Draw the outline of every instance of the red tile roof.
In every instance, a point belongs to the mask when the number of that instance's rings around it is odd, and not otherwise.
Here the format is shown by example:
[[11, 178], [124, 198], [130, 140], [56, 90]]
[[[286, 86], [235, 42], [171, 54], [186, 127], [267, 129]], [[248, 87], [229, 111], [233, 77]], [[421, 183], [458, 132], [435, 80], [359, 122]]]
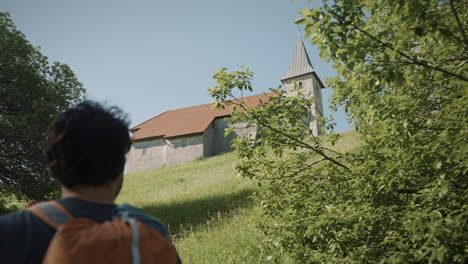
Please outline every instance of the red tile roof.
[[[210, 104], [206, 104], [202, 105], [196, 106], [167, 111], [144, 122], [130, 129], [133, 134], [133, 139], [136, 141], [152, 138], [159, 138], [157, 137], [167, 138], [193, 134], [203, 133], [213, 121], [216, 117], [226, 117], [232, 115], [232, 110], [227, 107], [224, 109], [218, 111]], [[268, 102], [270, 97], [273, 93], [264, 93], [239, 99], [239, 101], [245, 102], [250, 106], [257, 107], [261, 101]]]

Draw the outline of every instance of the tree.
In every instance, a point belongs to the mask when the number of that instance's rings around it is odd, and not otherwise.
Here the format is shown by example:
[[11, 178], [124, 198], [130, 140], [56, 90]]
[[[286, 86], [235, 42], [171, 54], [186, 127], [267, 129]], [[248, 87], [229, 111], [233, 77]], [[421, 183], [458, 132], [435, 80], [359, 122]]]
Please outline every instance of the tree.
[[262, 216], [260, 227], [268, 236], [270, 243], [266, 244], [279, 264], [289, 257], [300, 263], [465, 263], [468, 258], [466, 244], [468, 229], [467, 124], [468, 43], [466, 29], [468, 18], [466, 1], [407, 0], [403, 1], [383, 0], [336, 0], [329, 4], [326, 0], [321, 8], [301, 10], [302, 18], [296, 22], [305, 26], [306, 35], [319, 49], [323, 58], [332, 62], [339, 75], [327, 80], [327, 86], [333, 88], [332, 103], [334, 108], [342, 105], [353, 122], [363, 144], [348, 153], [338, 153], [325, 147], [327, 142], [334, 144], [338, 135], [330, 134], [320, 138], [309, 138], [307, 128], [299, 122], [310, 102], [302, 96], [285, 97], [277, 88], [277, 95], [254, 110], [238, 104], [232, 96], [232, 89], [250, 89], [251, 71], [229, 72], [222, 70], [215, 74], [218, 85], [209, 91], [219, 106], [234, 105], [233, 123], [241, 121], [260, 125], [260, 139], [239, 138], [235, 142], [239, 158], [237, 169], [243, 175], [257, 180], [264, 188], [254, 198], [259, 205]]
[[67, 65], [56, 62], [49, 64], [47, 58], [41, 54], [39, 48], [32, 46], [15, 26], [8, 13], [0, 13], [0, 168], [0, 193], [14, 193], [21, 196], [33, 199], [43, 199], [52, 192], [57, 190], [55, 183], [48, 175], [44, 156], [46, 133], [48, 126], [56, 114], [81, 98], [84, 91], [82, 84], [78, 81], [73, 72]]

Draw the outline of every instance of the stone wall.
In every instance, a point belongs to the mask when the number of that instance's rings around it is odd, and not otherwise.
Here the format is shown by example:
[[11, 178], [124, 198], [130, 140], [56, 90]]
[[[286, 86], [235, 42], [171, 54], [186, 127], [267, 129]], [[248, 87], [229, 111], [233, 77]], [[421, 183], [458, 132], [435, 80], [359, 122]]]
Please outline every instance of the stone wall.
[[197, 158], [203, 157], [203, 153], [204, 135], [198, 135], [196, 136], [190, 136], [171, 139], [166, 139], [166, 145], [165, 166], [171, 166], [195, 160]]
[[204, 145], [204, 157], [208, 157], [213, 156], [232, 151], [231, 141], [236, 137], [236, 134], [225, 137], [225, 131], [229, 126], [229, 120], [225, 118], [218, 118], [213, 121], [205, 132]]
[[165, 163], [165, 144], [163, 139], [156, 139], [152, 140], [137, 142], [133, 143], [127, 157], [126, 167], [125, 171], [128, 173], [156, 168], [163, 167]]
[[234, 133], [236, 137], [242, 137], [246, 136], [251, 139], [255, 139], [257, 136], [257, 126], [254, 124], [250, 124], [250, 125], [241, 122], [234, 125]]
[[314, 88], [313, 90], [314, 84], [314, 80], [315, 78], [312, 73], [303, 75], [294, 78], [288, 79], [284, 81], [285, 90], [290, 94], [292, 95], [294, 94], [290, 91], [294, 88], [294, 82], [296, 82], [299, 86], [299, 82], [302, 82], [302, 93], [307, 96], [314, 96]]
[[233, 134], [225, 138], [225, 131], [229, 126], [229, 120], [225, 118], [217, 118], [212, 122], [203, 135], [182, 137], [170, 139], [158, 139], [136, 142], [133, 144], [127, 157], [126, 169], [125, 172], [130, 173], [168, 166], [172, 166], [192, 161], [197, 158], [202, 157], [209, 157], [232, 151], [231, 141], [237, 137], [247, 136], [251, 138], [256, 138], [256, 126], [247, 127], [243, 122], [235, 125]]
[[190, 136], [171, 139], [158, 139], [136, 142], [132, 146], [128, 154], [125, 172], [129, 173], [141, 171], [168, 166], [171, 166], [191, 161], [199, 157], [203, 156], [203, 135], [199, 135], [195, 136]]
[[[318, 82], [314, 79], [313, 85], [314, 89], [314, 107], [312, 113], [315, 116], [319, 116], [324, 117], [323, 105], [321, 88]], [[314, 120], [313, 123], [312, 128], [313, 132], [315, 129], [314, 135], [320, 135], [324, 134], [323, 121], [321, 120]]]
[[[298, 86], [302, 82], [302, 92], [304, 95], [314, 97], [314, 102], [312, 106], [311, 113], [312, 116], [323, 116], [323, 106], [321, 89], [318, 81], [312, 73], [285, 80], [284, 83], [285, 89], [289, 95], [294, 95], [294, 92], [291, 91], [294, 87], [295, 82]], [[310, 127], [314, 136], [318, 136], [323, 134], [323, 125], [321, 121], [314, 120], [310, 123]]]

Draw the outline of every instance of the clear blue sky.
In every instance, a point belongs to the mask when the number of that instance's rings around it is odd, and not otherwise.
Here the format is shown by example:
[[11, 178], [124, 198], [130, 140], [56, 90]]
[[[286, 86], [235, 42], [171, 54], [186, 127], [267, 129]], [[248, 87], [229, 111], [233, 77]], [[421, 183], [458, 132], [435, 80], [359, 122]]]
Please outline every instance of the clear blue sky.
[[[212, 101], [207, 92], [208, 87], [214, 85], [212, 77], [215, 68], [227, 67], [234, 70], [243, 65], [250, 67], [255, 72], [254, 83], [254, 93], [266, 92], [268, 88], [280, 86], [280, 78], [287, 71], [297, 38], [297, 26], [292, 23], [299, 16], [297, 12], [303, 8], [318, 5], [319, 1], [265, 0], [165, 0], [142, 0], [136, 1], [119, 0], [1, 0], [0, 10], [9, 12], [16, 25], [33, 45], [41, 47], [41, 51], [52, 61], [58, 61], [69, 65], [87, 90], [87, 98], [122, 107], [130, 116], [133, 126], [165, 111], [195, 105], [208, 103]], [[322, 80], [335, 75], [330, 65], [323, 62], [316, 48], [310, 44], [310, 40], [304, 41], [314, 68]], [[333, 113], [337, 123], [336, 131], [351, 130], [343, 111]], [[328, 100], [332, 91], [328, 88], [323, 90], [326, 116], [332, 114], [328, 108]]]

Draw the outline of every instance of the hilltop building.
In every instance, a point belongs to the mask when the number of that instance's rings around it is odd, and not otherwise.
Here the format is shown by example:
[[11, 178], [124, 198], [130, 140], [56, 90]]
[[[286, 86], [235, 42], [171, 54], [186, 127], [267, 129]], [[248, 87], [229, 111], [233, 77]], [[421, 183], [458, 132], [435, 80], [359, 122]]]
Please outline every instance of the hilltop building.
[[[230, 143], [234, 137], [247, 135], [251, 137], [256, 137], [256, 127], [246, 127], [241, 124], [235, 128], [235, 134], [230, 137], [224, 137], [224, 131], [229, 126], [227, 118], [231, 116], [231, 109], [225, 109], [218, 111], [212, 108], [211, 103], [168, 111], [167, 111], [148, 120], [130, 129], [134, 142], [128, 155], [126, 167], [127, 173], [180, 164], [191, 161], [200, 157], [209, 157], [233, 150]], [[311, 111], [312, 116], [323, 116], [323, 110], [321, 90], [324, 86], [313, 68], [301, 37], [299, 35], [288, 72], [282, 77], [281, 81], [285, 87], [286, 92], [290, 91], [295, 83], [302, 88], [303, 93], [316, 99]], [[245, 103], [254, 106], [258, 105], [260, 101], [267, 102], [269, 94], [260, 94], [242, 98]], [[320, 123], [315, 120], [309, 124], [315, 136], [320, 135], [322, 130]]]

